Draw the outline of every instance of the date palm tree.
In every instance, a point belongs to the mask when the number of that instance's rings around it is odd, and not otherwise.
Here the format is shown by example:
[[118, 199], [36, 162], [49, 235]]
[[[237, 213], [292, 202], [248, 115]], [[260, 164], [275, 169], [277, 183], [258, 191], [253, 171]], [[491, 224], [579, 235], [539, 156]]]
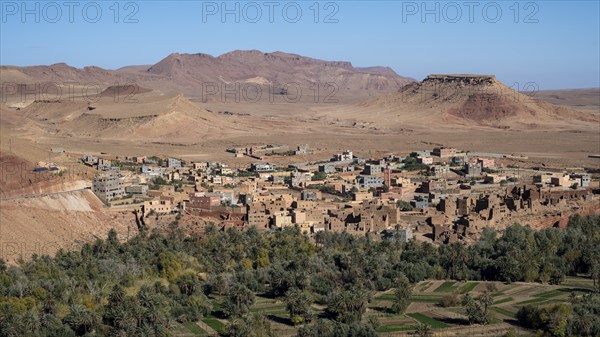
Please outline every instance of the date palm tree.
[[431, 328], [427, 325], [422, 323], [417, 326], [416, 335], [419, 337], [429, 337], [433, 336], [433, 332]]
[[394, 313], [403, 313], [407, 308], [410, 303], [410, 298], [412, 295], [412, 287], [408, 279], [404, 276], [399, 278], [396, 282], [397, 286], [396, 290], [395, 290], [391, 308]]
[[86, 309], [83, 305], [77, 304], [71, 306], [68, 315], [64, 318], [64, 322], [74, 331], [79, 335], [83, 335], [93, 330], [93, 328], [96, 322], [94, 315]]
[[310, 302], [308, 298], [305, 293], [297, 288], [292, 288], [287, 291], [285, 296], [285, 300], [290, 317], [291, 320], [294, 320], [297, 316], [304, 320], [308, 313], [310, 306]]

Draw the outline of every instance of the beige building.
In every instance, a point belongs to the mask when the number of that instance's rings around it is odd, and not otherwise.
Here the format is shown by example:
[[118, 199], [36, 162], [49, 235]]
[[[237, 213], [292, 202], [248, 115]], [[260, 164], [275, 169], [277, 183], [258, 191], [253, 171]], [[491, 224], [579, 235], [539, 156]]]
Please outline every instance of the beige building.
[[306, 223], [306, 212], [304, 211], [298, 210], [294, 210], [292, 213], [292, 222], [296, 224]]
[[369, 200], [373, 198], [373, 196], [371, 192], [359, 192], [352, 193], [353, 201], [358, 201]]
[[481, 166], [483, 168], [493, 168], [496, 166], [495, 161], [494, 159], [490, 158], [478, 158], [477, 161]]
[[417, 163], [420, 163], [425, 165], [429, 165], [433, 164], [433, 158], [431, 157], [417, 157]]
[[571, 185], [572, 185], [573, 182], [571, 180], [569, 175], [565, 174], [559, 174], [561, 175], [556, 175], [551, 177], [551, 184], [555, 186], [567, 187]]
[[547, 184], [551, 183], [551, 181], [552, 175], [547, 173], [546, 174], [542, 174], [534, 175], [533, 178], [533, 183], [538, 184]]
[[147, 214], [152, 211], [163, 214], [171, 212], [173, 208], [173, 204], [168, 200], [151, 200], [149, 201], [145, 201], [144, 204], [144, 212]]
[[114, 173], [103, 173], [105, 174], [100, 174], [95, 177], [92, 182], [92, 190], [103, 202], [108, 203], [113, 200], [118, 198], [122, 198], [125, 194], [125, 190], [121, 187], [118, 174]]
[[277, 214], [274, 217], [274, 223], [275, 227], [280, 228], [288, 227], [293, 225], [292, 218], [292, 217], [282, 212], [283, 213]]
[[441, 147], [437, 148], [434, 148], [432, 152], [432, 154], [441, 158], [445, 158], [455, 156], [457, 151], [455, 148]]
[[247, 222], [250, 227], [255, 227], [260, 230], [265, 230], [269, 228], [270, 216], [266, 213], [266, 209], [262, 203], [253, 203], [248, 206], [247, 215]]
[[484, 177], [484, 181], [487, 183], [495, 184], [499, 183], [504, 180], [505, 182], [507, 179], [508, 178], [504, 175], [494, 174], [488, 174]]
[[193, 169], [198, 170], [203, 170], [207, 168], [207, 163], [205, 162], [197, 162], [193, 163]]

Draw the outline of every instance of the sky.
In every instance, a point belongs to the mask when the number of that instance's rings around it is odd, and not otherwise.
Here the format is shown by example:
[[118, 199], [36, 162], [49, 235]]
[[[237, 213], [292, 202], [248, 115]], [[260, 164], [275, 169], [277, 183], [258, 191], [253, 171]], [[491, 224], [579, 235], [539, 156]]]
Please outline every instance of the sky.
[[507, 85], [520, 88], [559, 89], [600, 87], [600, 1], [291, 1], [10, 1], [0, 0], [0, 64], [21, 66], [50, 64], [63, 62], [76, 67], [93, 65], [109, 69], [130, 65], [153, 64], [172, 53], [204, 53], [217, 56], [230, 51], [256, 49], [265, 52], [283, 51], [326, 60], [350, 61], [355, 66], [389, 66], [399, 74], [420, 80], [432, 73], [469, 73], [494, 74]]

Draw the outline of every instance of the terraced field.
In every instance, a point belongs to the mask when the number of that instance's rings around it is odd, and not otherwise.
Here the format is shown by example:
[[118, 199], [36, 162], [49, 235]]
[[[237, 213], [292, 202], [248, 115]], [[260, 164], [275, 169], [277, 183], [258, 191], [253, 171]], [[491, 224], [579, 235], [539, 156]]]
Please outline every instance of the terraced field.
[[[394, 296], [392, 290], [375, 294], [364, 317], [376, 316], [381, 325], [376, 329], [380, 336], [411, 336], [419, 324], [425, 324], [432, 329], [434, 337], [465, 337], [499, 337], [513, 328], [519, 337], [530, 336], [529, 332], [518, 327], [516, 323], [516, 314], [520, 307], [530, 304], [541, 305], [568, 301], [572, 293], [578, 296], [590, 291], [592, 284], [590, 279], [569, 277], [562, 285], [547, 285], [528, 283], [516, 283], [508, 284], [471, 281], [467, 282], [445, 281], [424, 281], [415, 285], [408, 309], [405, 314], [395, 314], [390, 310]], [[454, 293], [460, 298], [467, 293], [474, 297], [478, 296], [485, 291], [489, 291], [494, 300], [490, 309], [494, 316], [491, 324], [487, 326], [470, 325], [463, 306], [443, 307], [440, 304], [443, 298]], [[262, 313], [269, 319], [278, 336], [295, 336], [298, 328], [291, 323], [285, 304], [279, 299], [257, 296], [251, 312]], [[215, 336], [224, 331], [228, 320], [223, 318], [218, 305], [216, 305], [212, 314], [195, 323], [177, 324], [175, 335], [179, 337], [198, 336]], [[317, 316], [326, 314], [323, 306], [313, 305], [313, 311]]]
[[[516, 314], [520, 307], [527, 304], [542, 305], [567, 301], [571, 293], [578, 295], [584, 294], [591, 289], [592, 284], [590, 279], [570, 277], [560, 286], [529, 283], [516, 283], [510, 284], [469, 281], [470, 282], [442, 281], [424, 281], [415, 286], [406, 314], [396, 316], [386, 309], [391, 307], [391, 302], [393, 298], [393, 291], [382, 293], [375, 296], [371, 306], [377, 309], [381, 326], [376, 330], [384, 336], [409, 336], [408, 331], [414, 331], [419, 323], [428, 325], [433, 331], [435, 336], [501, 336], [510, 329], [515, 329], [519, 336], [526, 336], [530, 333], [516, 326]], [[440, 304], [443, 298], [454, 293], [460, 296], [468, 293], [475, 298], [485, 291], [489, 291], [494, 301], [491, 308], [494, 316], [491, 324], [485, 327], [474, 325], [469, 325], [465, 310], [460, 306], [444, 308]]]

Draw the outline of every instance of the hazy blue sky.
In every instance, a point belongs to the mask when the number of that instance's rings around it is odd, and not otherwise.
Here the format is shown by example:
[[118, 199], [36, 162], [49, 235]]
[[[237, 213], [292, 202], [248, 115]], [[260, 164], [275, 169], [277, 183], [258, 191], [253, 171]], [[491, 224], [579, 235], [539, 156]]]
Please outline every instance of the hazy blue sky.
[[[33, 65], [63, 62], [79, 67], [91, 65], [112, 69], [127, 65], [155, 63], [173, 52], [188, 53], [207, 53], [215, 56], [237, 49], [256, 49], [267, 52], [284, 51], [322, 59], [351, 61], [355, 66], [389, 65], [399, 74], [420, 79], [431, 73], [475, 73], [496, 74], [505, 84], [536, 82], [542, 89], [600, 87], [600, 1], [522, 1], [517, 3], [510, 1], [423, 2], [419, 1], [320, 1], [318, 15], [313, 1], [226, 2], [227, 9], [233, 11], [222, 19], [222, 1], [120, 1], [118, 13], [113, 1], [82, 2], [74, 1], [39, 2], [29, 1], [23, 9], [21, 1], [2, 1], [0, 65]], [[295, 15], [298, 8], [302, 10], [302, 15]], [[257, 7], [261, 9], [261, 16], [257, 16]]]

